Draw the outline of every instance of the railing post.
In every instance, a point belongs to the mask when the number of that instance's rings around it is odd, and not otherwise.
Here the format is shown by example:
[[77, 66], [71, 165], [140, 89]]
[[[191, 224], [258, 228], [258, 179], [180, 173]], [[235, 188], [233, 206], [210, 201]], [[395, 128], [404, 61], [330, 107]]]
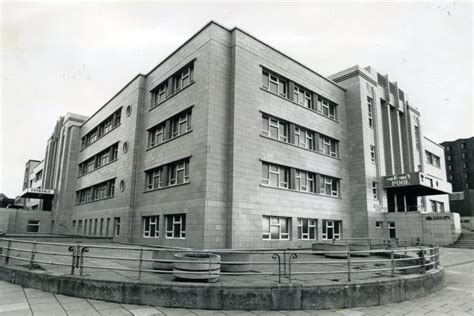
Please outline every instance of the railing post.
[[35, 241], [33, 241], [32, 246], [30, 260], [29, 265], [29, 269], [30, 271], [33, 267], [35, 257], [37, 242]]
[[76, 263], [76, 246], [69, 246], [68, 250], [71, 251], [72, 251], [72, 256], [71, 271], [71, 275], [74, 275]]
[[425, 260], [425, 251], [424, 249], [420, 249], [420, 253], [421, 263], [422, 267], [421, 272], [423, 275], [426, 271]]
[[350, 283], [351, 279], [351, 262], [350, 251], [348, 248], [347, 252], [347, 256], [348, 262], [347, 260], [348, 268], [348, 280]]
[[293, 253], [294, 254], [290, 254], [289, 261], [289, 284], [291, 284], [291, 275], [292, 271], [291, 267], [292, 259], [296, 259], [297, 258], [297, 254]]
[[395, 262], [394, 251], [395, 250], [391, 249], [391, 276], [393, 277], [395, 274]]
[[278, 282], [280, 285], [281, 281], [281, 259], [279, 254], [276, 253], [272, 255], [272, 259], [278, 259]]
[[88, 247], [83, 247], [80, 249], [79, 266], [80, 276], [83, 276], [83, 267], [84, 257], [84, 253], [89, 252], [89, 251]]
[[139, 259], [138, 276], [138, 280], [141, 280], [142, 267], [143, 253], [143, 247], [140, 248]]
[[208, 283], [211, 283], [211, 270], [212, 258], [211, 254], [207, 254], [209, 255], [209, 268]]
[[11, 249], [11, 245], [12, 241], [10, 240], [9, 239], [7, 246], [7, 248], [5, 258], [5, 264], [8, 264], [9, 262]]

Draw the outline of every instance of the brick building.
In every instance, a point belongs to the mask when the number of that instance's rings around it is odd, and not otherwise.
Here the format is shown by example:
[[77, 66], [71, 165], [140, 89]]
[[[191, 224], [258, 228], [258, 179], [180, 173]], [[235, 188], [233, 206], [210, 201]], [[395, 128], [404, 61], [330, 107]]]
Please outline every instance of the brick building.
[[446, 163], [446, 168], [448, 180], [452, 185], [454, 192], [459, 192], [468, 189], [474, 189], [474, 137], [463, 139], [458, 139], [454, 141], [447, 141], [440, 144], [445, 148]]
[[230, 248], [308, 246], [316, 240], [357, 237], [420, 237], [419, 223], [412, 227], [413, 215], [421, 220], [425, 212], [449, 212], [447, 193], [452, 192], [445, 175], [443, 148], [423, 136], [420, 114], [408, 101], [406, 94], [393, 82], [371, 68], [352, 67], [327, 78], [276, 50], [238, 28], [229, 30], [212, 21], [147, 74], [139, 74], [88, 119], [69, 116], [61, 121], [48, 145], [45, 161], [44, 188], [54, 190], [52, 232], [83, 235], [112, 236], [118, 241], [202, 248]]

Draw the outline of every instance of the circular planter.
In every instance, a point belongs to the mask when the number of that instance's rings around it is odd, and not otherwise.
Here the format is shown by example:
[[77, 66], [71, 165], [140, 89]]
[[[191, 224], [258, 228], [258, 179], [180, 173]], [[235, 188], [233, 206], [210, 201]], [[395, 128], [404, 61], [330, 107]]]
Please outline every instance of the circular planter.
[[174, 255], [173, 273], [176, 278], [183, 280], [204, 281], [217, 282], [220, 275], [221, 258], [218, 254], [198, 253], [179, 253]]
[[[344, 244], [333, 244], [327, 249], [326, 250], [325, 257], [336, 258], [347, 258], [347, 256], [348, 246]], [[333, 253], [333, 251], [341, 251], [339, 252]]]
[[349, 244], [349, 250], [352, 251], [357, 251], [354, 253], [351, 252], [351, 256], [363, 257], [367, 257], [370, 256], [370, 248], [368, 244]]
[[[251, 269], [251, 254], [247, 253], [231, 253], [221, 252], [223, 253], [218, 253], [221, 257], [221, 272], [249, 272]], [[231, 262], [240, 262], [236, 264], [231, 264]], [[230, 262], [227, 265], [226, 262]]]
[[174, 260], [174, 256], [177, 252], [173, 250], [157, 250], [152, 252], [152, 259], [159, 260], [170, 260], [170, 262], [155, 262], [157, 261], [152, 262], [152, 265], [153, 269], [160, 270], [173, 270], [173, 264], [172, 260]]

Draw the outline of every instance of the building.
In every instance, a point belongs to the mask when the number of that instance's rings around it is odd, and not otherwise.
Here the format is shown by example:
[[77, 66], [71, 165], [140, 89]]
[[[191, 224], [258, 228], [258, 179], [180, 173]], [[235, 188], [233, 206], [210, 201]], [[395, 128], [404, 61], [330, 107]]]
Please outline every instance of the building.
[[42, 188], [42, 179], [43, 175], [44, 161], [32, 160], [30, 159], [25, 165], [25, 170], [23, 186], [23, 191], [17, 203], [23, 206], [23, 209], [31, 210], [35, 210], [42, 209], [43, 201], [42, 199], [35, 198], [38, 190]]
[[14, 207], [14, 205], [15, 199], [8, 198], [5, 194], [1, 193], [0, 194], [0, 208], [3, 208]]
[[460, 139], [453, 141], [447, 141], [440, 144], [445, 148], [446, 166], [448, 180], [452, 185], [454, 192], [460, 192], [469, 189], [474, 189], [474, 137], [470, 137], [472, 138]]
[[[446, 179], [443, 148], [424, 137], [419, 113], [396, 83], [371, 68], [352, 67], [327, 78], [285, 55], [238, 28], [227, 29], [212, 21], [147, 74], [139, 74], [88, 119], [63, 119], [48, 144], [44, 165], [43, 188], [55, 191], [52, 206], [52, 232], [98, 236], [113, 236], [114, 240], [145, 244], [202, 248], [239, 248], [309, 246], [316, 240], [329, 240], [341, 238], [430, 238], [450, 243], [457, 233], [451, 229], [459, 217], [450, 213], [447, 196], [452, 190]], [[444, 212], [443, 221], [432, 226], [434, 215], [423, 225], [431, 212]], [[438, 157], [438, 163], [428, 159], [430, 153]]]

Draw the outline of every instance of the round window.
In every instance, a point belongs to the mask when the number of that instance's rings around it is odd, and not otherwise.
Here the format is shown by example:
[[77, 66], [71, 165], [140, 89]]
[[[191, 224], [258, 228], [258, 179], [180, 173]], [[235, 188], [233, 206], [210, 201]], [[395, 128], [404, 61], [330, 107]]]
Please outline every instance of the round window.
[[129, 116], [130, 116], [131, 112], [131, 106], [129, 106], [131, 105], [127, 106], [126, 111], [126, 115]]
[[119, 187], [120, 185], [120, 190], [122, 193], [125, 189], [125, 181], [123, 180], [121, 180], [120, 183]]
[[128, 142], [124, 142], [123, 145], [123, 153], [126, 153], [128, 150]]

